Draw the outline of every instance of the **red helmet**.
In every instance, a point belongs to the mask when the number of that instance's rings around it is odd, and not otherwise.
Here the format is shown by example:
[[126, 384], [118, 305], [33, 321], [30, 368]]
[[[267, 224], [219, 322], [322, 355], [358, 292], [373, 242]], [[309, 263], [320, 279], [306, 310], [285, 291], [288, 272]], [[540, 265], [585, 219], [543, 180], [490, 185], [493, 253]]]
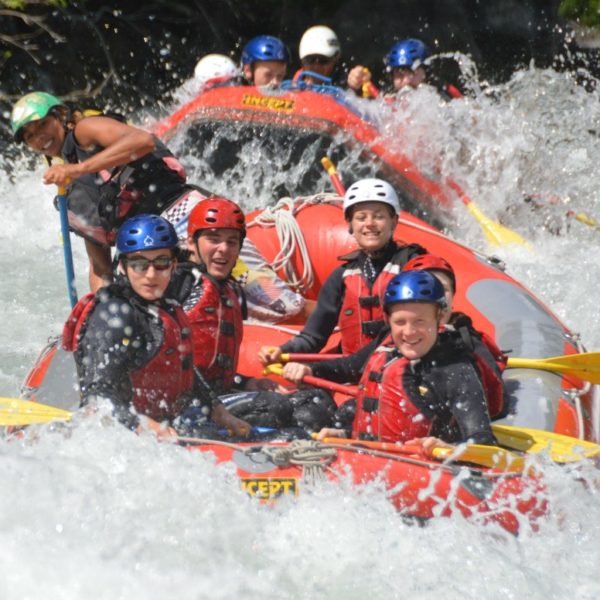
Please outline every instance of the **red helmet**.
[[456, 292], [456, 279], [454, 271], [451, 265], [444, 258], [431, 254], [422, 254], [410, 260], [403, 266], [402, 272], [414, 270], [417, 271], [427, 270], [425, 271], [434, 270], [445, 272], [450, 277], [452, 284], [453, 292]]
[[245, 215], [236, 203], [228, 199], [221, 197], [210, 197], [201, 201], [194, 207], [189, 216], [188, 225], [188, 235], [193, 238], [197, 232], [207, 229], [215, 229], [226, 228], [240, 230], [242, 241], [246, 235], [245, 222]]

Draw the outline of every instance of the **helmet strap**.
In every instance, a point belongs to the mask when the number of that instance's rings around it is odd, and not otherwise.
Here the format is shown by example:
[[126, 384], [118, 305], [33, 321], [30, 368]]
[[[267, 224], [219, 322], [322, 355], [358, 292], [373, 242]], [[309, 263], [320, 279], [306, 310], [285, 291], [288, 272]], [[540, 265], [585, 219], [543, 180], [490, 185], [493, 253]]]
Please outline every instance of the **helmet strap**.
[[200, 252], [198, 241], [201, 234], [201, 230], [194, 235], [193, 240], [194, 246], [196, 253], [196, 257], [199, 270], [203, 273], [207, 273], [207, 267], [204, 261]]

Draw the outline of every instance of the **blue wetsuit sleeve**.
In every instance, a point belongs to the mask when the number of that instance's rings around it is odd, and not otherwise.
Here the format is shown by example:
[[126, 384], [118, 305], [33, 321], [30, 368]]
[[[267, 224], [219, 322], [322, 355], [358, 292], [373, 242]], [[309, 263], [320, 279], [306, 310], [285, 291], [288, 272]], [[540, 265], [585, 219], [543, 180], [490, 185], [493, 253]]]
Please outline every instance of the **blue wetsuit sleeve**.
[[342, 276], [344, 267], [337, 267], [325, 282], [319, 293], [316, 308], [309, 317], [303, 330], [291, 340], [281, 346], [281, 350], [285, 353], [306, 353], [317, 352], [324, 348], [332, 332], [338, 324], [343, 298], [343, 283]]

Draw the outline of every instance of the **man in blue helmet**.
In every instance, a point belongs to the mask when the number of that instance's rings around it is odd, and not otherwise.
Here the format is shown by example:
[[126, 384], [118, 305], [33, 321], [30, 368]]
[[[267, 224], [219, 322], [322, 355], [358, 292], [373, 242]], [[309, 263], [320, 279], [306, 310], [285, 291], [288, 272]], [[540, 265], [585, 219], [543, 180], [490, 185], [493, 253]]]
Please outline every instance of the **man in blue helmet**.
[[198, 371], [194, 369], [190, 324], [182, 308], [165, 295], [176, 265], [177, 235], [173, 226], [165, 219], [155, 215], [141, 214], [127, 220], [117, 232], [118, 272], [114, 283], [82, 298], [74, 308], [65, 325], [63, 333], [63, 348], [74, 353], [79, 378], [82, 407], [104, 400], [111, 402], [116, 419], [133, 430], [152, 430], [160, 437], [171, 437], [179, 432], [190, 434], [186, 414], [193, 414], [194, 427], [199, 423], [198, 414], [203, 415], [203, 423], [212, 423], [237, 435], [247, 435], [251, 429], [250, 425], [227, 411]]
[[[439, 330], [446, 302], [444, 288], [435, 276], [425, 271], [406, 271], [395, 276], [388, 285], [384, 298], [384, 308], [389, 328], [383, 339], [347, 357], [303, 366], [304, 374], [296, 373], [298, 379], [311, 374], [336, 381], [351, 381], [361, 377], [351, 435], [358, 439], [422, 444], [426, 452], [436, 446], [468, 441], [485, 444], [494, 444], [486, 397], [473, 351], [455, 331]], [[351, 433], [341, 428], [321, 430], [319, 437], [343, 437]]]
[[243, 50], [241, 59], [243, 75], [249, 84], [257, 86], [279, 86], [284, 79], [290, 59], [289, 51], [283, 42], [278, 38], [266, 35], [262, 35], [254, 38], [247, 43]]

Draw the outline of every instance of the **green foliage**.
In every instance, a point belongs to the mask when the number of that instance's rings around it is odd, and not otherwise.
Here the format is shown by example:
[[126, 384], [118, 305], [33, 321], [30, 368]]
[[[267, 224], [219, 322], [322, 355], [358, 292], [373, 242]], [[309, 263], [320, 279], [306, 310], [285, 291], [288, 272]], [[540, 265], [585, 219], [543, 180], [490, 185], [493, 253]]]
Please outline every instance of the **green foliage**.
[[36, 5], [56, 7], [67, 7], [69, 3], [69, 0], [36, 0], [35, 2], [31, 2], [28, 0], [0, 0], [0, 7], [2, 7], [13, 10], [19, 10], [23, 11], [28, 5]]
[[575, 21], [585, 26], [595, 28], [600, 30], [600, 0], [561, 0], [558, 10], [560, 16], [570, 20]]

